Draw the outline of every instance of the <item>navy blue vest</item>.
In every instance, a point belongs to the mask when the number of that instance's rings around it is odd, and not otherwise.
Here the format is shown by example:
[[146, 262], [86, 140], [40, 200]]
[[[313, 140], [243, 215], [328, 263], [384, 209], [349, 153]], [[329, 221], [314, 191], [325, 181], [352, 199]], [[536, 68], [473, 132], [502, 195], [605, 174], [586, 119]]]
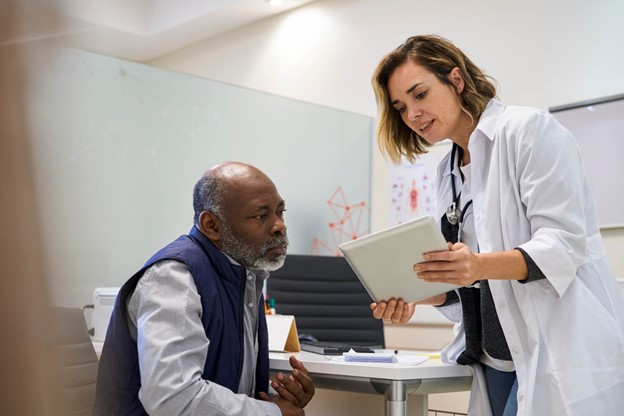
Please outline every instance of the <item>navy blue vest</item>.
[[[182, 236], [158, 252], [136, 273], [123, 285], [119, 292], [107, 332], [99, 366], [94, 415], [108, 416], [117, 415], [130, 416], [147, 414], [139, 400], [140, 379], [137, 346], [129, 331], [127, 303], [144, 271], [158, 261], [171, 259], [183, 262], [189, 267], [200, 295], [203, 310], [202, 322], [210, 343], [202, 377], [237, 392], [243, 365], [243, 324], [245, 283], [246, 272], [244, 268], [233, 264], [194, 226], [189, 234]], [[258, 342], [259, 348], [256, 375], [256, 394], [267, 391], [269, 378], [268, 339], [263, 297], [258, 304], [259, 312]]]

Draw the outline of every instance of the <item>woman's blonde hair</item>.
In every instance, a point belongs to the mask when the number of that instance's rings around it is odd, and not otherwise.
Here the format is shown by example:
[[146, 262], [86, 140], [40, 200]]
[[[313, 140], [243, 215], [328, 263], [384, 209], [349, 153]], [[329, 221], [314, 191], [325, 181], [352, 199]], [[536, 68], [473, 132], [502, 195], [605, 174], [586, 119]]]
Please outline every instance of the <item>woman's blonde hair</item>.
[[377, 141], [382, 153], [395, 163], [400, 163], [402, 156], [412, 163], [420, 155], [426, 153], [430, 144], [421, 136], [407, 126], [402, 119], [400, 113], [392, 106], [387, 89], [388, 79], [398, 67], [409, 61], [416, 63], [435, 75], [442, 83], [452, 85], [448, 77], [451, 71], [457, 66], [463, 78], [465, 86], [458, 95], [462, 110], [473, 120], [478, 119], [489, 101], [496, 96], [496, 86], [462, 51], [445, 38], [433, 34], [409, 37], [404, 43], [384, 57], [377, 67], [372, 78], [372, 85], [375, 93], [378, 109]]

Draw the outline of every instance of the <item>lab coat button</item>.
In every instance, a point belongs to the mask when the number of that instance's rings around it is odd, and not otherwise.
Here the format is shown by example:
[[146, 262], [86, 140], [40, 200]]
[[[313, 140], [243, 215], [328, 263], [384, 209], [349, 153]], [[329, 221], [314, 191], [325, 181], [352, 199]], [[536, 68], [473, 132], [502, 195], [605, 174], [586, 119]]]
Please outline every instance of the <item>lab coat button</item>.
[[506, 305], [504, 301], [500, 301], [498, 304], [498, 307], [502, 309], [504, 309]]
[[512, 350], [512, 351], [514, 354], [518, 354], [519, 353], [519, 349], [517, 347], [513, 347]]
[[249, 302], [248, 305], [248, 307], [252, 308], [254, 305], [252, 302]]
[[476, 213], [475, 215], [475, 219], [478, 221], [479, 221], [481, 216], [480, 213]]

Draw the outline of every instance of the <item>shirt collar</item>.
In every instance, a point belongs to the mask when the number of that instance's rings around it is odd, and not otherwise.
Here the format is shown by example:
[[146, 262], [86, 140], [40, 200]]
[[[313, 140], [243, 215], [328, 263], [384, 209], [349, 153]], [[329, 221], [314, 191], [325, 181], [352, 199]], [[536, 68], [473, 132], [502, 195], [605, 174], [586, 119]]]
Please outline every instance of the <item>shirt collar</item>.
[[[255, 268], [245, 268], [247, 275], [251, 274], [261, 281], [264, 281], [269, 276], [269, 272], [263, 269]], [[231, 257], [226, 253], [220, 250], [227, 258], [232, 264], [243, 267], [241, 264]]]
[[504, 104], [496, 99], [491, 99], [486, 106], [479, 119], [479, 121], [472, 135], [477, 135], [479, 134], [487, 138], [493, 142], [499, 117], [503, 112], [505, 107]]

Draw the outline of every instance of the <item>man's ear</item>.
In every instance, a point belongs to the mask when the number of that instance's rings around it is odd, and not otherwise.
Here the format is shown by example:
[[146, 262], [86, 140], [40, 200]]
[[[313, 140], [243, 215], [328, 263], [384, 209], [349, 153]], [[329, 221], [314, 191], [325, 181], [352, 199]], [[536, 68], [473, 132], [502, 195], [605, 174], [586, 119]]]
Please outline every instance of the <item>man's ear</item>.
[[455, 89], [458, 95], [459, 94], [463, 91], [464, 85], [464, 79], [458, 67], [454, 67], [449, 74], [448, 77], [449, 80], [455, 88]]
[[216, 215], [211, 212], [207, 211], [203, 211], [199, 216], [198, 225], [199, 230], [211, 241], [218, 246], [222, 238], [222, 222]]

